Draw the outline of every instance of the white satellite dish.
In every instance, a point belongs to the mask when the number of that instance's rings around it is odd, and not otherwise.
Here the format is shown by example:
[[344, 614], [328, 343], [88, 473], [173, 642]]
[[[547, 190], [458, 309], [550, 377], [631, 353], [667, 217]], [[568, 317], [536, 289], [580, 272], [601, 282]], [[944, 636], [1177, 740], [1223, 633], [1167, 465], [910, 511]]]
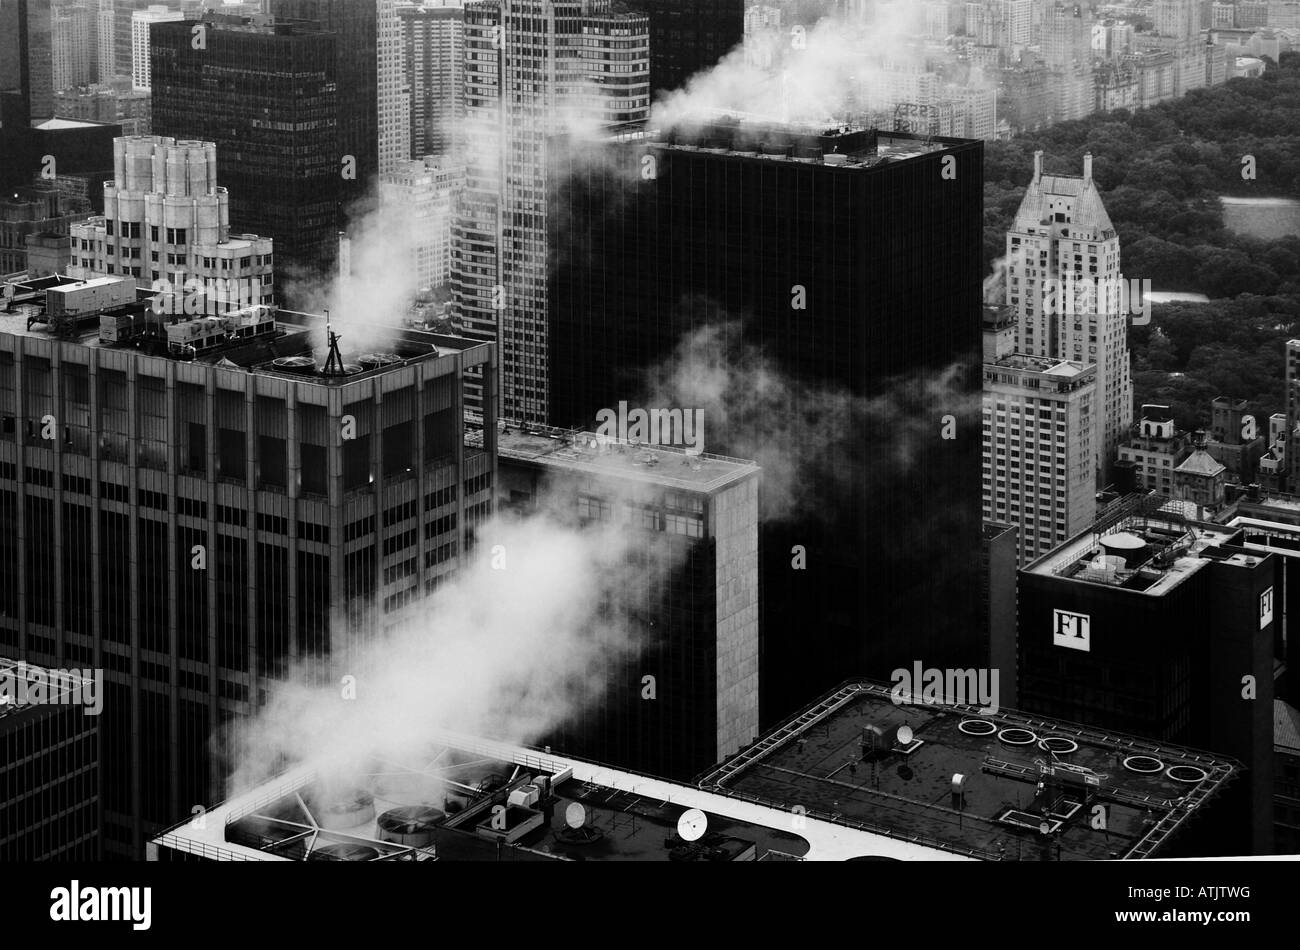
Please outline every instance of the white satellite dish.
[[567, 807], [565, 813], [565, 819], [568, 826], [575, 830], [584, 827], [586, 820], [586, 811], [583, 805], [577, 802], [571, 802]]
[[904, 724], [898, 727], [896, 738], [898, 745], [905, 747], [910, 746], [914, 737], [913, 729], [909, 726]]
[[692, 842], [700, 839], [706, 833], [708, 821], [706, 814], [698, 809], [689, 809], [680, 816], [677, 827], [678, 835], [687, 842]]

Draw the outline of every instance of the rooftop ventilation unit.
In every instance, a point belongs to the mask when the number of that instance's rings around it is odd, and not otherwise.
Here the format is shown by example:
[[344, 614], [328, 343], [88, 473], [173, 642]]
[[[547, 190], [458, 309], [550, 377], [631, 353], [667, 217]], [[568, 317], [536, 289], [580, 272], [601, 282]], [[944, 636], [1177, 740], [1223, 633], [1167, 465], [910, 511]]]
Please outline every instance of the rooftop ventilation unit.
[[291, 356], [278, 358], [273, 361], [272, 366], [277, 370], [305, 375], [315, 375], [317, 371], [316, 362], [309, 356]]
[[414, 848], [423, 848], [431, 846], [434, 842], [437, 826], [445, 820], [445, 813], [437, 808], [422, 806], [409, 806], [391, 809], [380, 815], [377, 822], [378, 836], [380, 840]]
[[347, 843], [341, 843], [324, 846], [315, 850], [308, 857], [308, 861], [327, 861], [360, 862], [376, 860], [379, 856], [380, 852], [375, 848], [359, 844]]

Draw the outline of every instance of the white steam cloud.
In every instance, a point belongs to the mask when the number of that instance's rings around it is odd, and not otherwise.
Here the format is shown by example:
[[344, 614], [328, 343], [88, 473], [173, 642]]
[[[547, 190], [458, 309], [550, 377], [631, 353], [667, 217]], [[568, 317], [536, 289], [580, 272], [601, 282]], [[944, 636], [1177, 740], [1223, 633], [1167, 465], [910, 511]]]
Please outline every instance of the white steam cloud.
[[980, 416], [980, 395], [962, 387], [966, 368], [956, 363], [934, 373], [884, 380], [876, 395], [862, 397], [828, 384], [810, 385], [789, 377], [761, 348], [744, 340], [742, 322], [733, 320], [711, 324], [683, 338], [671, 359], [646, 373], [647, 405], [688, 407], [701, 410], [711, 432], [724, 434], [726, 454], [754, 460], [763, 471], [762, 514], [765, 519], [836, 517], [823, 503], [828, 494], [839, 497], [854, 484], [867, 486], [874, 477], [891, 477], [917, 466], [921, 449], [940, 437], [940, 417], [949, 413], [963, 430]]
[[[525, 744], [539, 741], [605, 693], [609, 668], [637, 655], [644, 645], [637, 615], [646, 588], [659, 590], [678, 563], [640, 557], [645, 540], [615, 521], [577, 525], [559, 494], [528, 517], [501, 516], [479, 527], [477, 550], [440, 589], [424, 598], [396, 628], [368, 642], [354, 640], [349, 631], [334, 628], [332, 666], [323, 686], [319, 671], [305, 664], [280, 684], [253, 718], [237, 727], [228, 790], [233, 794], [264, 781], [291, 765], [308, 765], [340, 782], [355, 781], [371, 757], [416, 762], [427, 750], [435, 729], [449, 729]], [[355, 698], [344, 698], [347, 682], [354, 684]]]

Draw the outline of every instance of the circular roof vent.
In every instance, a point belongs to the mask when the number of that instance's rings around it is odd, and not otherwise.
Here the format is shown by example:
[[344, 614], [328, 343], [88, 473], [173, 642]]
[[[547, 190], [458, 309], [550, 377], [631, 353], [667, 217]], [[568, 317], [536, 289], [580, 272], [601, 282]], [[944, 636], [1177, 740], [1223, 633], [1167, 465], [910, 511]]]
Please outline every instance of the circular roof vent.
[[377, 823], [380, 839], [410, 847], [426, 847], [434, 842], [436, 828], [445, 818], [445, 813], [436, 808], [421, 806], [410, 806], [391, 809], [379, 816]]
[[367, 353], [358, 357], [358, 364], [365, 370], [370, 370], [401, 362], [401, 358], [395, 354], [391, 353]]
[[308, 374], [314, 374], [317, 368], [314, 360], [308, 356], [289, 356], [275, 359], [272, 364], [274, 368], [281, 371]]
[[1160, 760], [1150, 755], [1134, 755], [1126, 757], [1123, 761], [1124, 768], [1130, 771], [1141, 774], [1155, 774], [1164, 771], [1166, 765]]
[[1015, 727], [1002, 729], [998, 736], [999, 741], [1009, 745], [1018, 746], [1030, 745], [1038, 741], [1038, 737], [1031, 730]]
[[1166, 770], [1166, 776], [1172, 780], [1192, 784], [1198, 783], [1208, 777], [1208, 772], [1196, 766], [1180, 764], [1171, 766]]
[[1067, 737], [1061, 736], [1046, 736], [1039, 740], [1039, 749], [1059, 755], [1066, 755], [1078, 751], [1078, 743]]
[[354, 862], [373, 861], [379, 857], [379, 851], [375, 848], [358, 844], [344, 843], [323, 846], [310, 853], [309, 860], [316, 861], [335, 861]]
[[958, 728], [962, 733], [973, 736], [987, 736], [996, 732], [997, 728], [995, 724], [986, 720], [976, 719], [967, 719], [958, 724]]

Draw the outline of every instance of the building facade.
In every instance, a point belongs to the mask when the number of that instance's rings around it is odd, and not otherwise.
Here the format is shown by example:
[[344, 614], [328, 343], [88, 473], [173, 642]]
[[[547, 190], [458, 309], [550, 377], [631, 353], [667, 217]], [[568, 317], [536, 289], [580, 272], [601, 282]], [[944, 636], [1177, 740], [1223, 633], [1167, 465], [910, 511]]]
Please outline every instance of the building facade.
[[380, 182], [380, 203], [396, 226], [406, 229], [407, 243], [411, 251], [410, 271], [415, 281], [413, 291], [425, 291], [446, 287], [450, 276], [452, 227], [459, 198], [465, 183], [465, 165], [446, 157], [430, 157], [409, 161], [382, 175]]
[[[92, 702], [103, 699], [83, 671], [47, 670], [0, 657], [0, 860], [7, 862], [65, 861], [96, 861], [101, 858], [100, 781], [101, 759], [99, 723], [101, 710], [93, 710]], [[28, 701], [38, 695], [39, 702]]]
[[410, 159], [449, 154], [462, 131], [459, 127], [464, 117], [464, 11], [462, 5], [442, 7], [404, 5], [396, 8], [400, 23], [402, 47], [403, 81], [410, 91]]
[[638, 606], [632, 635], [640, 648], [631, 657], [610, 648], [604, 678], [611, 684], [605, 695], [546, 741], [567, 753], [684, 781], [739, 750], [759, 735], [758, 469], [753, 464], [708, 454], [686, 455], [678, 448], [637, 445], [544, 427], [523, 427], [498, 436], [499, 504], [525, 513], [540, 507], [584, 522], [614, 522], [639, 535], [636, 576], [644, 579], [645, 589], [626, 597]]
[[619, 11], [607, 0], [488, 0], [466, 6], [465, 33], [466, 64], [465, 93], [469, 162], [465, 196], [453, 236], [452, 287], [456, 310], [467, 333], [476, 339], [499, 340], [502, 356], [501, 397], [504, 414], [522, 421], [547, 422], [552, 362], [547, 321], [548, 221], [547, 167], [556, 134], [645, 119], [649, 108], [649, 26], [645, 15]]
[[131, 71], [133, 86], [136, 90], [147, 90], [151, 89], [150, 44], [150, 31], [152, 24], [182, 20], [185, 16], [178, 10], [172, 10], [164, 5], [152, 5], [146, 9], [133, 11], [131, 21], [132, 52]]
[[216, 314], [274, 302], [274, 250], [271, 238], [230, 232], [227, 189], [217, 185], [217, 151], [212, 142], [178, 142], [170, 138], [150, 136], [116, 139], [114, 180], [105, 186], [105, 213], [71, 228], [74, 261], [68, 275], [82, 280], [100, 276], [130, 276], [140, 290], [162, 293], [159, 303], [171, 312]]
[[[819, 399], [832, 392], [867, 412], [851, 439], [838, 433], [804, 462], [802, 430], [765, 439], [748, 432], [768, 422], [719, 429], [709, 451], [751, 457], [788, 447], [811, 492], [824, 499], [812, 510], [766, 520], [763, 539], [764, 637], [764, 723], [791, 710], [858, 669], [892, 670], [896, 655], [935, 657], [979, 650], [978, 588], [973, 562], [957, 563], [930, 542], [943, 534], [948, 552], [979, 550], [978, 364], [980, 341], [979, 234], [982, 143], [859, 130], [831, 133], [731, 121], [611, 136], [599, 163], [557, 149], [553, 155], [552, 268], [549, 287], [553, 425], [587, 428], [601, 409], [648, 398], [647, 371], [671, 365], [678, 348], [702, 337], [718, 340], [707, 358], [752, 366], [756, 351], [791, 389], [790, 418], [817, 417]], [[952, 440], [928, 425], [914, 430], [910, 420], [956, 414]], [[897, 469], [888, 450], [896, 437], [909, 439], [911, 461]], [[870, 414], [873, 396], [902, 403], [890, 420]], [[819, 624], [809, 631], [806, 604], [821, 604]], [[882, 600], [868, 591], [888, 588], [894, 595]], [[933, 391], [924, 388], [928, 379], [945, 380]]]
[[[222, 796], [221, 739], [260, 704], [269, 684], [296, 663], [351, 662], [352, 652], [457, 567], [478, 523], [492, 511], [495, 477], [495, 424], [477, 449], [464, 447], [463, 376], [471, 367], [490, 379], [493, 348], [430, 334], [394, 330], [388, 345], [392, 358], [350, 354], [331, 375], [318, 328], [282, 322], [271, 308], [173, 323], [144, 303], [89, 310], [56, 303], [41, 284], [19, 287], [0, 318], [0, 647], [17, 658], [43, 665], [87, 666], [105, 670], [103, 798], [106, 855], [138, 858], [146, 837]], [[58, 291], [72, 300], [103, 285], [74, 284]]]
[[229, 194], [231, 227], [274, 239], [279, 274], [304, 279], [331, 269], [336, 259], [341, 208], [346, 195], [346, 172], [364, 173], [360, 157], [353, 167], [340, 152], [339, 101], [344, 85], [335, 70], [337, 37], [296, 25], [268, 26], [247, 18], [214, 16], [205, 20], [205, 49], [196, 50], [191, 43], [195, 21], [154, 24], [152, 28], [153, 131], [160, 136], [213, 143], [217, 149], [217, 178]]
[[1013, 353], [984, 363], [983, 406], [984, 445], [983, 518], [1018, 527], [1017, 564], [1023, 564], [1047, 552], [1093, 521], [1096, 513], [1094, 454], [1096, 366]]
[[1120, 266], [1120, 243], [1092, 177], [1092, 155], [1085, 156], [1082, 178], [1044, 175], [1041, 152], [1035, 154], [1035, 171], [1008, 236], [1006, 260], [1007, 300], [1018, 319], [1016, 350], [1027, 355], [1049, 357], [1097, 365], [1094, 449], [1098, 479], [1104, 485], [1121, 442], [1127, 437], [1133, 413], [1127, 330], [1126, 297]]

